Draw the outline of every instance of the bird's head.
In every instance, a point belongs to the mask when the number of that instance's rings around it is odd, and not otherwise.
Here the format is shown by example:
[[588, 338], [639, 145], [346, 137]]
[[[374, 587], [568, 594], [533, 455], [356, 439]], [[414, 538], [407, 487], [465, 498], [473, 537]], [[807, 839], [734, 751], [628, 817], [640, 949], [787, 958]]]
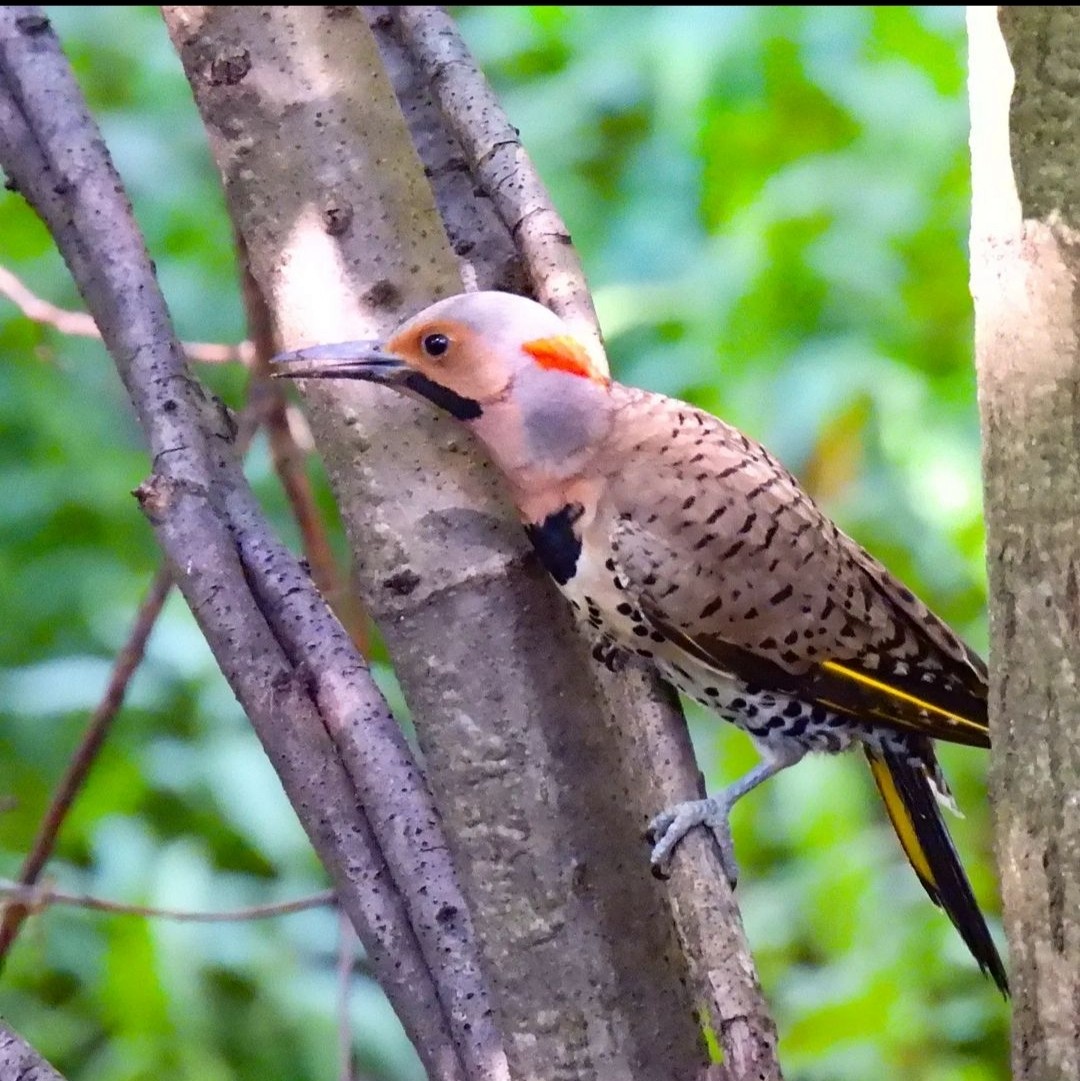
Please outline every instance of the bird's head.
[[565, 323], [546, 307], [523, 297], [499, 292], [479, 292], [454, 296], [435, 303], [401, 325], [384, 343], [359, 341], [309, 347], [276, 357], [273, 374], [288, 378], [355, 379], [382, 384], [433, 403], [474, 430], [503, 470], [516, 480], [522, 471], [568, 476], [609, 425], [609, 380], [593, 363], [585, 346], [571, 335]]

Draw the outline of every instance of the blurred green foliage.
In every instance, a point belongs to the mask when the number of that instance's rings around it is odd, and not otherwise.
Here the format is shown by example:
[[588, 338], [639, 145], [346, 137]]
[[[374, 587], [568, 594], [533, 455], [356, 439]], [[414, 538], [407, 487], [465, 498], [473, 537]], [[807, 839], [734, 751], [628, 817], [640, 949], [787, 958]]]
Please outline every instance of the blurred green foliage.
[[[840, 521], [981, 649], [985, 643], [978, 445], [965, 248], [968, 198], [962, 16], [960, 8], [459, 8], [460, 23], [565, 215], [592, 282], [619, 378], [688, 398], [736, 423], [777, 451]], [[1006, 1077], [1006, 1009], [905, 865], [856, 759], [808, 760], [743, 802], [735, 816], [743, 915], [780, 1028], [787, 1077], [806, 1081], [880, 1078], [981, 1081]], [[33, 325], [0, 299], [0, 619], [0, 798], [0, 875], [12, 876], [108, 672], [157, 561], [154, 543], [129, 494], [148, 465], [112, 367], [99, 346]], [[335, 915], [323, 910], [242, 925], [184, 925], [53, 908], [28, 924], [0, 980], [0, 1011], [75, 1081], [335, 1077]], [[277, 781], [183, 605], [172, 599], [108, 744], [65, 829], [51, 873], [64, 888], [139, 903], [212, 910], [291, 897], [321, 888], [324, 879]], [[128, 185], [182, 336], [236, 342], [244, 333], [227, 219], [199, 120], [155, 9], [70, 7], [49, 9]], [[78, 307], [76, 292], [41, 226], [16, 195], [0, 195], [0, 261], [53, 303]], [[420, 1077], [419, 1067], [377, 988], [358, 974], [349, 1002], [363, 1076], [396, 1081]], [[997, 912], [985, 794], [985, 755], [949, 750], [943, 756], [967, 818], [954, 829], [980, 899]], [[755, 754], [740, 733], [693, 714], [698, 749], [712, 787], [745, 771]], [[295, 535], [260, 441], [248, 472], [284, 535]], [[214, 367], [201, 373], [234, 406], [242, 401], [243, 374]], [[398, 701], [385, 663], [377, 673]]]

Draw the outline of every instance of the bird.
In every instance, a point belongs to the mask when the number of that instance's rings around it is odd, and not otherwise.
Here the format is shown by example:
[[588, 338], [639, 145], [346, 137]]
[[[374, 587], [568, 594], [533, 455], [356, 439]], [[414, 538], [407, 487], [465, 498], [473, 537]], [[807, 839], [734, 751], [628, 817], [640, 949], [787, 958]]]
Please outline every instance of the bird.
[[629, 656], [650, 665], [681, 692], [747, 732], [761, 753], [760, 763], [724, 790], [662, 810], [649, 825], [652, 867], [662, 874], [683, 836], [703, 826], [717, 838], [723, 871], [734, 886], [738, 873], [728, 815], [739, 798], [812, 752], [836, 753], [861, 747], [902, 848], [927, 894], [949, 917], [981, 969], [1008, 995], [1007, 973], [940, 812], [956, 806], [935, 755], [934, 739], [988, 748], [987, 669], [982, 659], [886, 568], [835, 524], [776, 458], [740, 430], [686, 402], [612, 380], [558, 315], [529, 297], [480, 290], [439, 300], [403, 323], [385, 342], [348, 342], [304, 348], [275, 357], [274, 375], [296, 379], [353, 379], [379, 384], [430, 403], [471, 429], [499, 472], [540, 562], [576, 611], [597, 659], [612, 665]]

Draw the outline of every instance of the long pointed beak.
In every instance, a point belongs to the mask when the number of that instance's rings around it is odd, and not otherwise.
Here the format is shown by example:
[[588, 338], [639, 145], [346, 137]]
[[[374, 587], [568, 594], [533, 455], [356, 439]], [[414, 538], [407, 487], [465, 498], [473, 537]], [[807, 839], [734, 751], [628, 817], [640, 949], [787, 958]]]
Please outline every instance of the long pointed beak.
[[411, 370], [401, 359], [382, 350], [381, 342], [355, 341], [308, 347], [276, 356], [271, 362], [271, 374], [278, 378], [295, 378], [354, 379], [383, 383], [396, 383]]

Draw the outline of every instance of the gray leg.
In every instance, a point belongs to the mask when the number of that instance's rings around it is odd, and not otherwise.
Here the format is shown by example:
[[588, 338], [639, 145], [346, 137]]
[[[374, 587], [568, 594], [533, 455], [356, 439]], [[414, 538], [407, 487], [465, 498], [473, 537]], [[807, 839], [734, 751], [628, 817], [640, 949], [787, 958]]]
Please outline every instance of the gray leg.
[[723, 870], [731, 886], [735, 886], [738, 876], [729, 821], [730, 811], [738, 799], [768, 779], [802, 759], [807, 750], [792, 741], [767, 750], [769, 756], [753, 769], [713, 797], [680, 803], [658, 814], [649, 824], [648, 837], [655, 842], [651, 856], [653, 871], [664, 872], [675, 849], [684, 836], [696, 826], [704, 826], [711, 830], [719, 846]]

